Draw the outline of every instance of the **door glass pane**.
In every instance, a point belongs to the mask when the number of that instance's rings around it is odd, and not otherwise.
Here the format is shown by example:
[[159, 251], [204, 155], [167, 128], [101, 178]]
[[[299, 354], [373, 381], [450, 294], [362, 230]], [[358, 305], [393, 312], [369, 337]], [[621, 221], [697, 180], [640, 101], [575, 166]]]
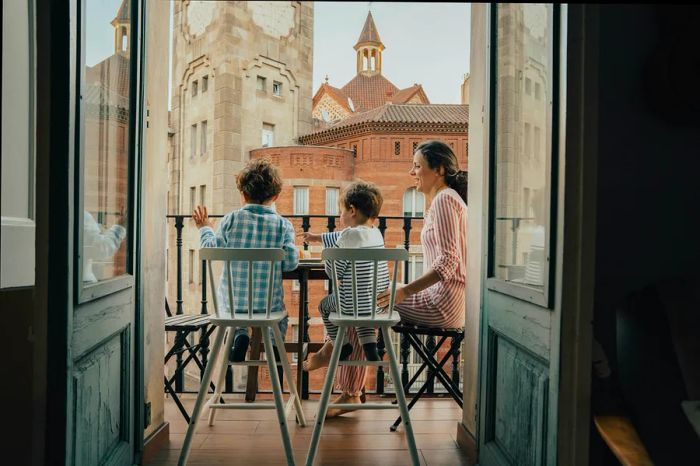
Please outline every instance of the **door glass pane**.
[[83, 221], [82, 244], [83, 259], [82, 278], [84, 284], [94, 283], [126, 273], [127, 258], [126, 254], [127, 210], [129, 203], [129, 147], [131, 43], [130, 32], [130, 16], [131, 2], [127, 0], [93, 0], [84, 2], [85, 11], [84, 60], [82, 64], [84, 81], [81, 91], [82, 113], [83, 119], [81, 128], [83, 167]]
[[495, 209], [494, 274], [496, 278], [536, 288], [543, 289], [548, 272], [546, 248], [549, 234], [549, 213], [546, 209], [549, 191], [552, 130], [553, 34], [553, 13], [551, 5], [537, 4], [499, 4], [497, 10], [495, 133]]

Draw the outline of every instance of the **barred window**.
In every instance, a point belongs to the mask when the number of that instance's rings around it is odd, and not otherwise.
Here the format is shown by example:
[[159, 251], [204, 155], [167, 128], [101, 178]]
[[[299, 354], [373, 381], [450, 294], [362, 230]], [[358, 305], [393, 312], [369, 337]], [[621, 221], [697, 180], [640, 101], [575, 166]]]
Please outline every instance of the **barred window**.
[[400, 155], [401, 151], [401, 145], [400, 141], [396, 141], [394, 144], [394, 154], [396, 155]]
[[415, 152], [418, 145], [418, 142], [413, 142], [412, 148], [413, 152]]

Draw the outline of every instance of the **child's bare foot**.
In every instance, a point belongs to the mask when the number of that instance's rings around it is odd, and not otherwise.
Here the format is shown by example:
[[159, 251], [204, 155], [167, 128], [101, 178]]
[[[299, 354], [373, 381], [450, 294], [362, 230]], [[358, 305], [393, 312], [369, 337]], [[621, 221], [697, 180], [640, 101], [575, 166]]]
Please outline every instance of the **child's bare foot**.
[[[346, 393], [343, 393], [330, 404], [336, 404], [347, 403], [352, 404], [361, 404], [363, 403], [360, 396], [352, 396]], [[327, 411], [326, 418], [332, 418], [347, 413], [352, 412], [353, 410], [333, 408], [329, 408]]]
[[303, 371], [312, 371], [329, 365], [330, 360], [333, 349], [333, 344], [331, 341], [327, 341], [318, 352], [315, 353], [308, 357], [306, 361], [303, 362]]

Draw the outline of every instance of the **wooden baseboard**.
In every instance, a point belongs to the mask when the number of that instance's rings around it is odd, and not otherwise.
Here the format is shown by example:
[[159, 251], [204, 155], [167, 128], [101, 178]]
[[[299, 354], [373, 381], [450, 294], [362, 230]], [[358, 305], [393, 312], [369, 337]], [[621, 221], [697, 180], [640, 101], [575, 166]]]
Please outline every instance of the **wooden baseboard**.
[[161, 426], [145, 439], [144, 443], [144, 447], [141, 464], [148, 464], [156, 454], [169, 440], [169, 424], [166, 420]]
[[468, 461], [475, 466], [477, 463], [477, 446], [475, 438], [471, 435], [462, 422], [457, 422], [457, 432], [456, 437], [459, 448], [466, 453]]

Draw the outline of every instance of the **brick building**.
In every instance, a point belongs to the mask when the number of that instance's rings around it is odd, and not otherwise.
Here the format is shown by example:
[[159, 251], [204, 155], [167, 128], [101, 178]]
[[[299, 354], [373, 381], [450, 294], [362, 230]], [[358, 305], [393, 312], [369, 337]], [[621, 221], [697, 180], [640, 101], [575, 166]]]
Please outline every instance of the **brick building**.
[[[400, 90], [381, 74], [382, 52], [384, 48], [370, 12], [355, 48], [357, 52], [357, 75], [342, 88], [331, 87], [327, 82], [321, 85], [313, 98], [314, 131], [299, 137], [297, 146], [280, 146], [256, 149], [250, 152], [250, 158], [269, 157], [281, 170], [286, 185], [276, 203], [276, 210], [283, 215], [337, 215], [339, 191], [353, 180], [358, 178], [376, 183], [382, 191], [384, 199], [381, 215], [390, 217], [422, 217], [427, 207], [423, 195], [415, 190], [413, 178], [408, 175], [412, 162], [413, 151], [420, 142], [429, 139], [441, 139], [452, 147], [463, 169], [467, 168], [468, 105], [432, 104], [419, 84]], [[310, 336], [312, 341], [322, 341], [324, 332], [317, 308], [319, 302], [327, 293], [327, 284], [313, 281], [309, 286]], [[411, 220], [409, 244], [410, 259], [408, 280], [423, 274], [422, 251], [420, 244], [421, 218]], [[404, 218], [395, 218], [386, 221], [385, 243], [388, 248], [405, 246]], [[297, 316], [298, 290], [290, 284], [284, 291], [290, 315]], [[327, 219], [311, 218], [310, 230], [316, 232], [327, 231]], [[320, 387], [324, 371], [316, 371], [312, 378], [312, 386]], [[374, 389], [374, 371], [368, 371], [368, 388]], [[293, 222], [297, 231], [302, 231], [302, 220], [296, 217]], [[310, 246], [313, 257], [320, 255], [320, 246]], [[296, 335], [296, 316], [292, 321], [292, 335]]]

